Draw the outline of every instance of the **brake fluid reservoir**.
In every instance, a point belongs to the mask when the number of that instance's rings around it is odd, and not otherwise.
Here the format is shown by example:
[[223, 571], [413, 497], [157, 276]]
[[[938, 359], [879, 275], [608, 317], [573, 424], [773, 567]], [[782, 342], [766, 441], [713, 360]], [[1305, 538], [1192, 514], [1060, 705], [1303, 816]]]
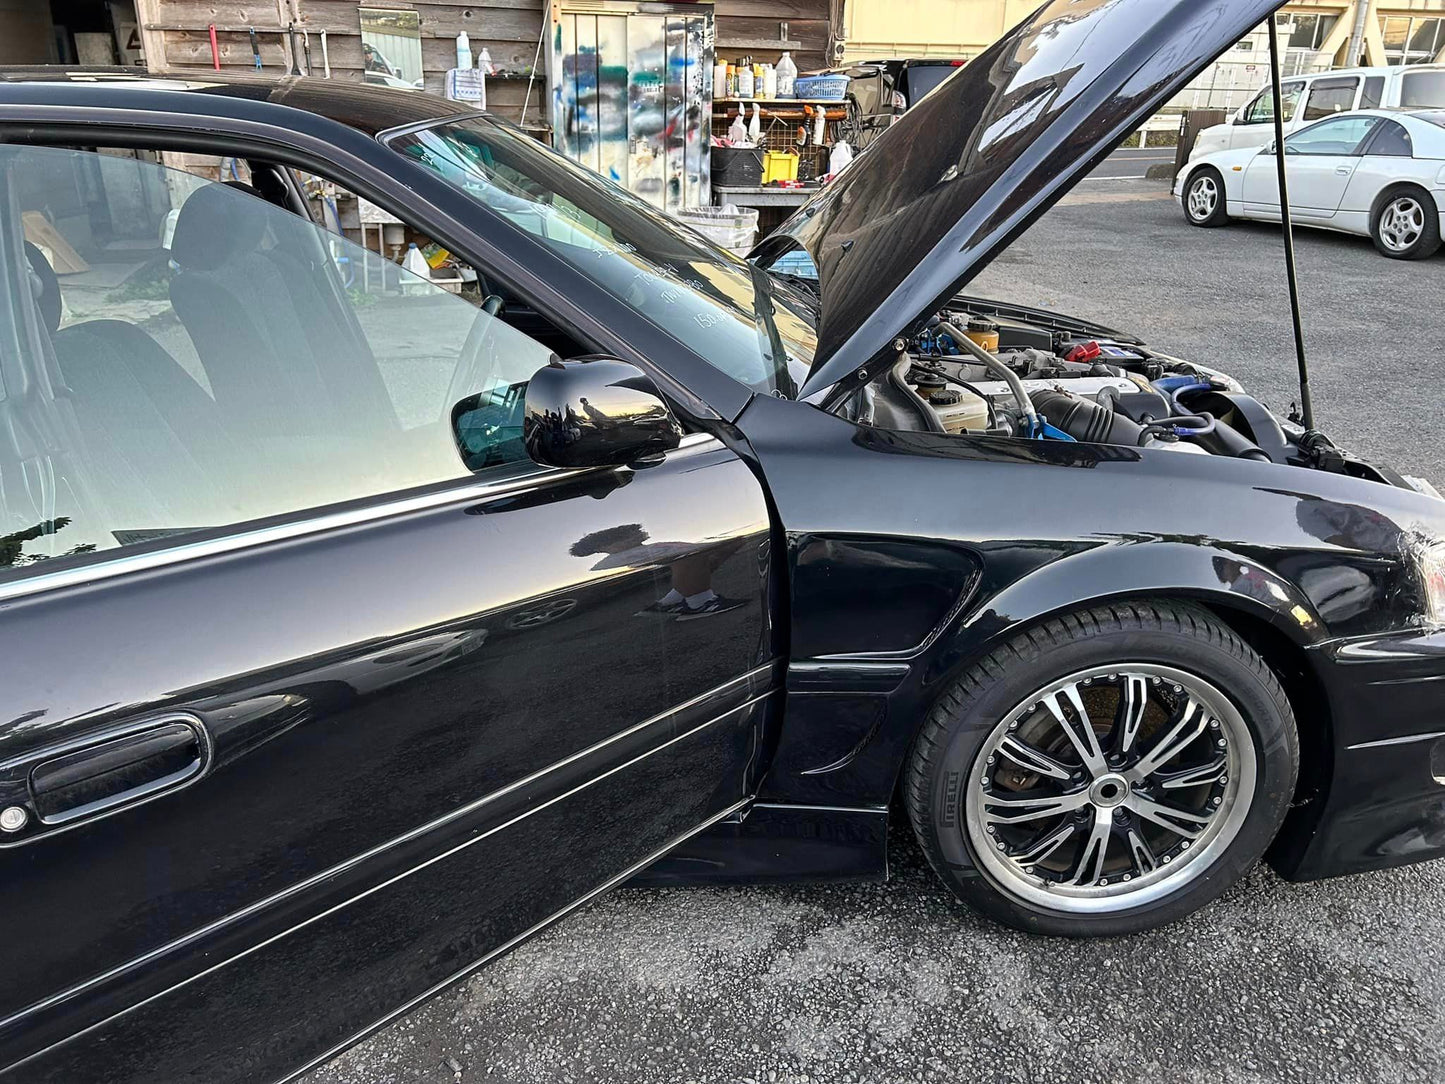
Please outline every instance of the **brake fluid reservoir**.
[[980, 432], [987, 430], [990, 420], [988, 405], [984, 399], [971, 393], [947, 386], [943, 379], [932, 374], [924, 374], [916, 382], [916, 391], [931, 407], [947, 433], [956, 434], [967, 431]]
[[975, 317], [970, 319], [965, 330], [967, 337], [980, 347], [992, 353], [997, 353], [1000, 347], [1000, 333], [998, 325], [986, 319]]

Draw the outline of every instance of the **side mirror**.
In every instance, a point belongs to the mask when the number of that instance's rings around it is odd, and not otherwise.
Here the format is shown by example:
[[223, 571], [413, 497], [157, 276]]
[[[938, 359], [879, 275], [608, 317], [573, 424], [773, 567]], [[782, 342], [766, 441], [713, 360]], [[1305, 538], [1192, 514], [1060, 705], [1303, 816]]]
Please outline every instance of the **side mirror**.
[[533, 375], [526, 389], [522, 438], [529, 456], [540, 464], [565, 468], [621, 466], [660, 455], [678, 446], [684, 432], [651, 378], [634, 365], [608, 357], [589, 357], [565, 361], [556, 360]]

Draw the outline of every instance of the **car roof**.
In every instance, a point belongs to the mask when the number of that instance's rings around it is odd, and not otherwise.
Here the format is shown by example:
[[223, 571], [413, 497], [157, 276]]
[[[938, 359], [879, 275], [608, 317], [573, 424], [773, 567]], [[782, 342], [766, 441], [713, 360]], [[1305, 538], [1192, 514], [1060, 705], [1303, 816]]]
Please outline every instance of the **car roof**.
[[281, 106], [303, 111], [373, 136], [386, 129], [420, 123], [469, 111], [464, 105], [426, 92], [394, 89], [337, 79], [262, 73], [232, 74], [199, 69], [152, 72], [123, 67], [48, 66], [0, 66], [0, 104], [16, 103], [162, 111], [224, 115], [253, 115], [256, 104]]
[[1434, 70], [1445, 70], [1445, 64], [1418, 64], [1368, 67], [1364, 66], [1348, 68], [1332, 69], [1314, 72], [1305, 72], [1285, 77], [1285, 81], [1292, 81], [1308, 79], [1359, 76], [1388, 76], [1398, 74], [1402, 75], [1414, 72]]

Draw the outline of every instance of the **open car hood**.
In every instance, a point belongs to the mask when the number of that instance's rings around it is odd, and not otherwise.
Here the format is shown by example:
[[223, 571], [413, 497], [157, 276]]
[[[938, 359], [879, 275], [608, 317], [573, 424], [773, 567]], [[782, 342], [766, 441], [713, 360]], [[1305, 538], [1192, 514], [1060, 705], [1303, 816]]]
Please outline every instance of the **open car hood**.
[[843, 173], [758, 246], [752, 257], [764, 268], [789, 251], [805, 248], [817, 266], [821, 296], [818, 350], [803, 396], [857, 376], [899, 336], [909, 337], [1010, 243], [1207, 65], [1282, 5], [1284, 0], [1052, 0], [911, 108]]

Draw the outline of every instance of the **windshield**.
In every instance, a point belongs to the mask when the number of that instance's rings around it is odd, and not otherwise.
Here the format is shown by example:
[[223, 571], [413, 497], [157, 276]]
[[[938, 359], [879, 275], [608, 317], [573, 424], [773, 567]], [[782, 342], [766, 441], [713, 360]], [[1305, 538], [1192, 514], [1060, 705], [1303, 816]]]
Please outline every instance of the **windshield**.
[[766, 273], [725, 251], [619, 186], [542, 146], [524, 134], [485, 116], [443, 122], [427, 129], [401, 133], [387, 141], [394, 150], [429, 168], [535, 239], [710, 364], [758, 392], [793, 396], [811, 364], [817, 340], [805, 307], [772, 285]]
[[1445, 70], [1432, 70], [1405, 74], [1403, 78], [1401, 102], [1402, 107], [1415, 107], [1436, 108], [1445, 107]]

